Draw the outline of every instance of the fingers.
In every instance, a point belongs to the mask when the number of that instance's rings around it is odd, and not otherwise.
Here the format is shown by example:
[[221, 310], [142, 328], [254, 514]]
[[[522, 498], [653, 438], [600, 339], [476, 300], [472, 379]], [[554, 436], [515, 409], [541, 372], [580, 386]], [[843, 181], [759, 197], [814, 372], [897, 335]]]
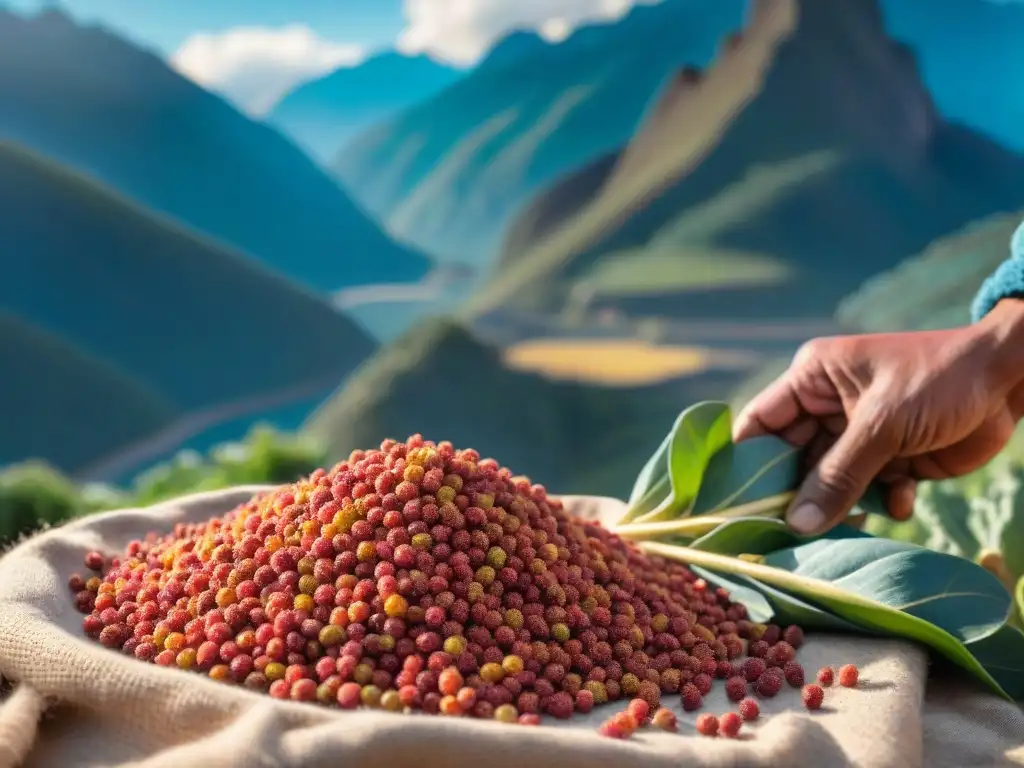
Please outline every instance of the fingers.
[[910, 519], [913, 515], [916, 498], [916, 481], [906, 476], [889, 484], [887, 503], [887, 511], [894, 520], [902, 522]]
[[[788, 512], [787, 521], [792, 528], [802, 534], [819, 534], [843, 520], [863, 495], [872, 481], [893, 457], [894, 451], [876, 427], [876, 421], [868, 418], [852, 420], [846, 431], [841, 434], [808, 474]], [[905, 502], [905, 489], [900, 491], [900, 502]]]
[[737, 442], [754, 437], [780, 431], [798, 419], [801, 414], [801, 409], [798, 397], [791, 384], [790, 372], [788, 370], [762, 391], [745, 406], [735, 420], [733, 427], [733, 440]]

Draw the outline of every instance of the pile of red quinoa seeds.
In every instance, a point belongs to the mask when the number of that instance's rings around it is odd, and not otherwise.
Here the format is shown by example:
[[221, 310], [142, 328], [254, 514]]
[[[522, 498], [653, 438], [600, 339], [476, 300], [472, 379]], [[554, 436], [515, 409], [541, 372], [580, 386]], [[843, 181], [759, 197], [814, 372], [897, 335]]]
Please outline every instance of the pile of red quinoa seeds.
[[385, 441], [379, 450], [358, 451], [331, 469], [254, 499], [221, 517], [131, 542], [123, 556], [112, 559], [93, 551], [85, 566], [99, 575], [69, 579], [87, 636], [147, 663], [190, 671], [277, 697], [347, 709], [365, 707], [536, 724], [542, 715], [565, 719], [609, 701], [642, 699], [636, 719], [675, 724], [670, 712], [658, 712], [663, 694], [680, 697], [683, 710], [697, 711], [717, 678], [737, 704], [752, 694], [773, 697], [786, 684], [800, 689], [805, 675], [793, 657], [803, 638], [800, 628], [750, 623], [746, 610], [682, 565], [647, 556], [598, 525], [572, 517], [540, 487], [472, 451], [425, 441], [418, 434], [405, 442]]

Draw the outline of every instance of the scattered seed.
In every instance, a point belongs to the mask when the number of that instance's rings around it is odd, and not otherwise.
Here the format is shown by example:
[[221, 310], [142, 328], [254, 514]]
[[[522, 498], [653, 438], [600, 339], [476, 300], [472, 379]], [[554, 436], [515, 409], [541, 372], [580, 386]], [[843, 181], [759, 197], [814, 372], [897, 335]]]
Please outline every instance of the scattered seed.
[[712, 737], [717, 736], [719, 729], [719, 719], [715, 715], [708, 713], [703, 713], [697, 717], [695, 726], [698, 733], [702, 735]]
[[739, 733], [742, 727], [743, 720], [740, 714], [730, 711], [720, 716], [719, 721], [719, 731], [722, 736], [729, 738], [735, 738]]
[[824, 690], [819, 684], [808, 684], [803, 687], [802, 692], [802, 700], [805, 707], [809, 710], [818, 710], [822, 705], [824, 697]]
[[750, 721], [758, 719], [760, 712], [760, 706], [756, 699], [748, 697], [739, 702], [738, 709], [741, 716], [744, 720]]
[[841, 686], [853, 688], [857, 686], [859, 679], [859, 671], [856, 665], [852, 664], [846, 664], [839, 668], [838, 675], [838, 681]]
[[651, 722], [654, 727], [671, 732], [675, 732], [679, 729], [676, 715], [669, 708], [659, 708], [653, 715]]

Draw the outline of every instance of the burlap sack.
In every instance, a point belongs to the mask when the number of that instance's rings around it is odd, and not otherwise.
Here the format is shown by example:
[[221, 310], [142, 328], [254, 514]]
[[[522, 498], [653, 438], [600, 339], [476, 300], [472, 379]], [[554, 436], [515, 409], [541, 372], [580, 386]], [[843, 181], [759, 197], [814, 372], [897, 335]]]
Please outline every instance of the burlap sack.
[[[1017, 709], [959, 682], [926, 688], [925, 654], [906, 643], [814, 636], [800, 653], [808, 668], [854, 661], [862, 667], [864, 684], [857, 690], [834, 690], [822, 713], [804, 713], [793, 690], [765, 703], [763, 719], [739, 740], [696, 738], [691, 717], [678, 710], [678, 697], [666, 697], [681, 717], [680, 735], [646, 731], [626, 743], [599, 738], [593, 728], [608, 715], [609, 706], [569, 723], [536, 728], [514, 727], [487, 722], [360, 711], [342, 713], [308, 705], [291, 704], [185, 673], [140, 663], [85, 640], [65, 583], [87, 550], [117, 551], [140, 533], [222, 513], [260, 489], [250, 487], [192, 496], [158, 506], [97, 515], [38, 536], [0, 558], [0, 674], [16, 684], [0, 708], [0, 766], [238, 766], [330, 766], [451, 768], [482, 765], [492, 768], [589, 768], [601, 764], [657, 768], [661, 766], [862, 766], [875, 767], [1024, 765], [1024, 719]], [[610, 520], [622, 512], [620, 501], [574, 498], [569, 501], [577, 513]], [[712, 712], [728, 710], [719, 685], [706, 706]]]

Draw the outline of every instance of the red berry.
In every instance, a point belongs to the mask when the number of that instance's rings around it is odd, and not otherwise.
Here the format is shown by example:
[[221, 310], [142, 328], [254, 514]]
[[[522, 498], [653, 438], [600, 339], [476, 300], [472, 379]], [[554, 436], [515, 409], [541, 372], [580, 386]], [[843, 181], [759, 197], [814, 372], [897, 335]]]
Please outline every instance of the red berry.
[[709, 713], [705, 713], [698, 716], [696, 722], [696, 729], [699, 734], [706, 736], [717, 736], [719, 729], [719, 719], [714, 715]]
[[756, 658], [748, 658], [743, 664], [743, 673], [747, 681], [754, 682], [766, 671], [767, 665], [763, 659], [754, 657]]
[[828, 687], [832, 685], [834, 680], [834, 670], [830, 667], [822, 667], [817, 673], [816, 678], [819, 684], [824, 687]]
[[678, 724], [676, 716], [670, 709], [662, 707], [658, 709], [651, 718], [651, 723], [654, 727], [671, 732], [676, 732], [678, 729]]
[[838, 673], [838, 681], [841, 686], [853, 688], [857, 686], [859, 679], [859, 671], [855, 664], [846, 664], [839, 668]]
[[725, 686], [727, 697], [732, 701], [738, 702], [746, 696], [747, 692], [747, 681], [745, 677], [739, 676], [733, 676], [728, 679]]
[[790, 661], [786, 663], [783, 668], [783, 673], [786, 680], [792, 687], [799, 688], [803, 686], [805, 681], [805, 673], [803, 668], [799, 663]]
[[737, 736], [741, 729], [743, 721], [739, 713], [734, 712], [726, 712], [719, 719], [719, 731], [723, 737], [732, 738]]
[[762, 696], [769, 698], [773, 697], [778, 694], [782, 687], [783, 679], [782, 675], [773, 670], [768, 670], [761, 675], [754, 684], [755, 691]]
[[642, 699], [637, 698], [630, 701], [627, 707], [627, 711], [635, 718], [638, 723], [643, 724], [645, 723], [650, 712], [650, 707], [648, 703]]
[[703, 698], [700, 692], [693, 683], [687, 683], [682, 687], [681, 696], [682, 706], [685, 712], [694, 711], [700, 708], [703, 703]]
[[815, 710], [820, 709], [824, 699], [824, 690], [819, 684], [807, 684], [802, 690], [802, 700], [805, 707], [810, 710]]
[[804, 644], [804, 633], [801, 627], [794, 625], [789, 625], [783, 632], [782, 639], [785, 641], [795, 649], [799, 649]]
[[84, 563], [85, 567], [93, 571], [101, 571], [103, 568], [105, 560], [104, 556], [99, 551], [91, 551], [84, 556]]
[[760, 714], [760, 708], [756, 699], [750, 698], [746, 698], [739, 702], [738, 710], [742, 718], [747, 721], [756, 720]]

